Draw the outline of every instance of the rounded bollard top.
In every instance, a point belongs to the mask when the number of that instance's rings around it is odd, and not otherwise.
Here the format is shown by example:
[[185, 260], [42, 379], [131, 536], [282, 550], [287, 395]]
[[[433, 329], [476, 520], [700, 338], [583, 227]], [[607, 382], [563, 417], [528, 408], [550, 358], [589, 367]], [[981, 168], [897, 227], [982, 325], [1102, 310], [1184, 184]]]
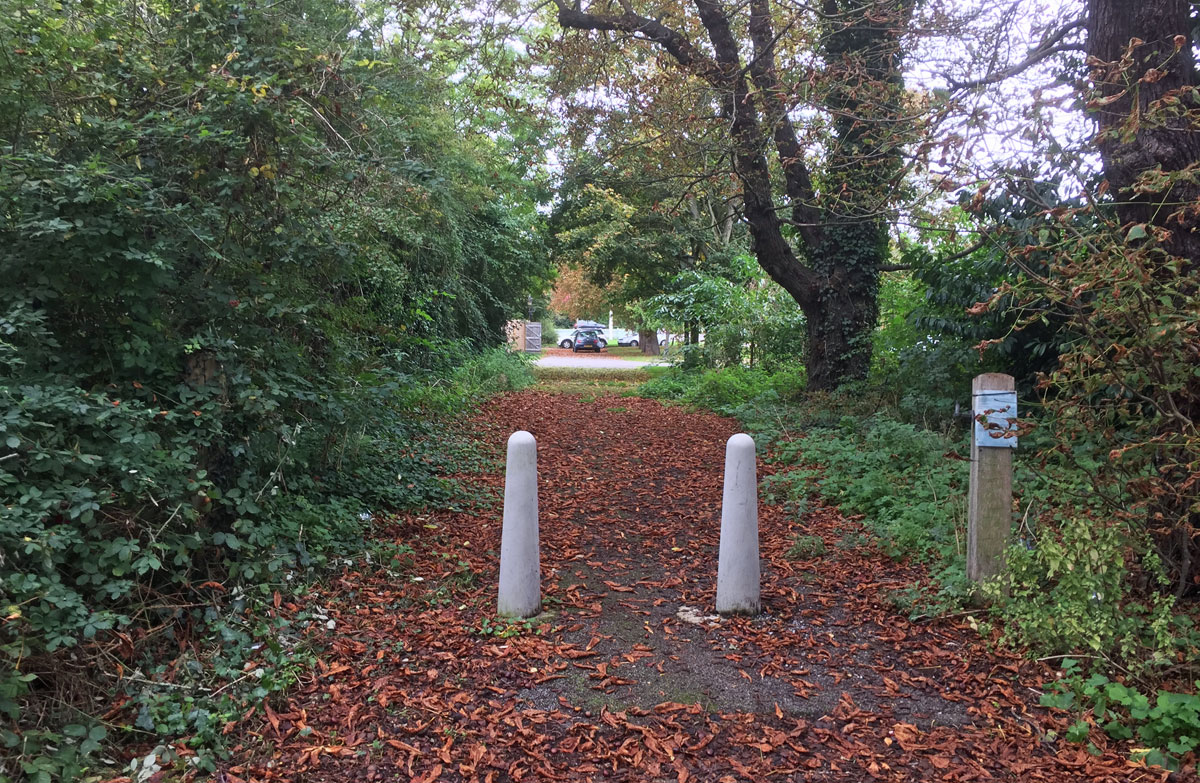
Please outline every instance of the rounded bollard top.
[[530, 432], [522, 430], [513, 433], [508, 440], [508, 447], [519, 446], [536, 446], [536, 439]]
[[748, 448], [754, 451], [755, 447], [755, 443], [752, 437], [745, 433], [737, 433], [728, 439], [727, 447], [731, 449], [744, 449]]

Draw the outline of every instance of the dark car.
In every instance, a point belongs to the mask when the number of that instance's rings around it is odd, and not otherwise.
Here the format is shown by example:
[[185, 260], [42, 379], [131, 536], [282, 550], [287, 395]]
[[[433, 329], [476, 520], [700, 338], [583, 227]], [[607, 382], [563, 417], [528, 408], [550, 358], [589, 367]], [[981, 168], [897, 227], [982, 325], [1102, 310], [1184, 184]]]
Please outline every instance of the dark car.
[[581, 331], [576, 333], [574, 342], [572, 348], [572, 352], [578, 352], [582, 350], [593, 350], [599, 353], [605, 345], [605, 342], [596, 331]]

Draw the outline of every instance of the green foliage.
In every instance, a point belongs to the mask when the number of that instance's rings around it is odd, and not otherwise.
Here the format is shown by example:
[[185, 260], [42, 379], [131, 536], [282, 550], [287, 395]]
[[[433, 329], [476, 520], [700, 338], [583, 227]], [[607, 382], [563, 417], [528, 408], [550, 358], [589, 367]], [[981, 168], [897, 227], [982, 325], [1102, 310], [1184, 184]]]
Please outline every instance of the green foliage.
[[531, 355], [499, 349], [479, 353], [465, 344], [460, 346], [461, 357], [456, 366], [444, 379], [437, 379], [426, 385], [410, 389], [405, 403], [421, 410], [451, 414], [471, 407], [474, 403], [503, 392], [521, 389], [534, 383]]
[[1173, 658], [1173, 639], [1162, 631], [1168, 627], [1173, 601], [1161, 599], [1145, 606], [1126, 601], [1129, 577], [1124, 557], [1129, 543], [1121, 526], [1078, 509], [1062, 508], [1044, 515], [1036, 545], [1012, 547], [1007, 559], [1011, 582], [1011, 597], [1004, 602], [1004, 613], [1011, 623], [1010, 634], [1040, 651], [1065, 652], [1081, 650], [1114, 655], [1141, 668], [1160, 665]]
[[[1135, 737], [1147, 747], [1135, 752], [1135, 756], [1149, 764], [1176, 770], [1180, 767], [1179, 758], [1200, 748], [1200, 695], [1158, 690], [1153, 701], [1137, 688], [1112, 680], [1100, 673], [1093, 673], [1085, 678], [1083, 668], [1078, 660], [1067, 658], [1062, 661], [1062, 676], [1040, 699], [1042, 706], [1067, 710], [1079, 707], [1086, 708], [1097, 725], [1115, 740], [1129, 740]], [[1085, 742], [1092, 728], [1089, 721], [1081, 720], [1072, 726], [1065, 737], [1071, 742]]]
[[482, 637], [494, 637], [506, 639], [520, 636], [524, 633], [532, 633], [539, 635], [544, 631], [538, 617], [512, 620], [504, 618], [494, 621], [487, 617], [483, 617], [480, 622], [480, 626], [473, 630]]
[[[1193, 274], [1184, 273], [1184, 261], [1165, 254], [1166, 232], [1129, 244], [1123, 228], [1112, 223], [1087, 232], [1078, 231], [1047, 239], [1040, 251], [1051, 256], [1045, 273], [1030, 279], [1017, 289], [1025, 297], [1043, 297], [1066, 313], [1078, 335], [1063, 350], [1060, 365], [1044, 379], [1058, 444], [1095, 443], [1081, 468], [1090, 474], [1095, 491], [1121, 509], [1120, 518], [1131, 536], [1149, 537], [1170, 577], [1171, 590], [1178, 598], [1196, 591], [1200, 582], [1200, 545], [1193, 533], [1200, 516], [1196, 487], [1200, 450], [1195, 418], [1200, 402], [1200, 387], [1195, 358], [1200, 347], [1200, 289]], [[1167, 184], [1156, 181], [1152, 186], [1170, 190]]]
[[894, 377], [899, 369], [900, 358], [905, 350], [918, 344], [924, 336], [913, 315], [925, 300], [928, 290], [923, 283], [908, 272], [892, 272], [881, 275], [878, 300], [879, 312], [878, 325], [873, 335], [872, 366], [872, 377]]
[[[1002, 372], [1014, 375], [1020, 393], [1030, 396], [1037, 382], [1037, 374], [1055, 366], [1060, 344], [1068, 340], [1062, 315], [1044, 301], [1021, 303], [1006, 288], [1026, 278], [1029, 268], [1042, 262], [1037, 256], [1013, 258], [1048, 232], [1062, 229], [1050, 208], [1067, 208], [1057, 195], [1058, 182], [1022, 180], [1022, 191], [1001, 195], [973, 204], [974, 215], [957, 206], [938, 216], [939, 231], [915, 241], [902, 238], [897, 249], [899, 259], [913, 271], [886, 275], [881, 279], [879, 328], [875, 332], [874, 383], [894, 388], [894, 404], [905, 419], [941, 430], [957, 403], [965, 404], [972, 377], [983, 372]], [[965, 238], [975, 236], [970, 223], [986, 215], [987, 241], [969, 245]], [[964, 208], [971, 203], [975, 190], [960, 193]], [[1025, 312], [1036, 312], [1037, 318], [1021, 322]]]
[[717, 259], [710, 259], [709, 271], [689, 270], [675, 277], [670, 283], [666, 292], [646, 300], [645, 307], [660, 322], [692, 325], [705, 333], [703, 345], [684, 346], [687, 352], [685, 363], [719, 368], [746, 365], [774, 371], [802, 361], [805, 342], [805, 319], [803, 313], [779, 286], [763, 278], [752, 258], [745, 255], [735, 255], [719, 264]]
[[[821, 493], [847, 510], [865, 514], [869, 528], [879, 536], [886, 552], [898, 557], [912, 552], [923, 558], [938, 555], [950, 563], [962, 556], [965, 537], [965, 495], [967, 480], [967, 463], [943, 456], [963, 447], [961, 441], [888, 418], [884, 413], [862, 419], [846, 415], [837, 427], [819, 427], [808, 430], [803, 438], [776, 446], [781, 463], [821, 464], [823, 471], [815, 486]], [[812, 473], [802, 470], [796, 480], [811, 481]]]
[[734, 414], [743, 407], [765, 396], [774, 400], [793, 395], [803, 388], [804, 374], [802, 366], [794, 365], [788, 369], [773, 373], [761, 369], [737, 366], [716, 370], [685, 370], [676, 368], [653, 378], [638, 388], [639, 396], [704, 407], [727, 414]]
[[[383, 21], [342, 0], [305, 0], [259, 9], [230, 1], [154, 4], [107, 0], [87, 4], [0, 2], [0, 275], [0, 487], [7, 501], [0, 508], [0, 701], [3, 753], [29, 776], [74, 778], [96, 746], [70, 697], [71, 672], [95, 660], [117, 661], [149, 684], [131, 695], [140, 728], [210, 747], [220, 743], [223, 722], [282, 686], [299, 657], [259, 655], [263, 676], [245, 679], [250, 650], [280, 634], [235, 600], [215, 600], [209, 585], [279, 586], [337, 553], [359, 549], [371, 511], [448, 499], [451, 490], [437, 475], [438, 416], [530, 380], [527, 363], [484, 347], [498, 342], [503, 324], [547, 274], [531, 184], [504, 161], [506, 138], [480, 130], [461, 134], [443, 64], [415, 61], [385, 40]], [[209, 655], [169, 666], [146, 628], [162, 628]], [[106, 694], [112, 682], [88, 684]]]
[[826, 553], [826, 547], [823, 539], [818, 536], [806, 535], [795, 535], [791, 545], [785, 554], [786, 558], [797, 560], [804, 560], [822, 556]]
[[[590, 305], [615, 310], [619, 318], [645, 321], [644, 314], [635, 313], [638, 300], [659, 293], [680, 269], [693, 263], [694, 236], [700, 228], [678, 212], [665, 209], [657, 200], [675, 197], [664, 189], [649, 187], [626, 172], [616, 171], [589, 153], [580, 152], [578, 158], [570, 162], [565, 180], [559, 191], [560, 202], [550, 220], [554, 255], [562, 264], [579, 266], [593, 285], [604, 287], [601, 301]], [[571, 302], [576, 309], [581, 303]]]

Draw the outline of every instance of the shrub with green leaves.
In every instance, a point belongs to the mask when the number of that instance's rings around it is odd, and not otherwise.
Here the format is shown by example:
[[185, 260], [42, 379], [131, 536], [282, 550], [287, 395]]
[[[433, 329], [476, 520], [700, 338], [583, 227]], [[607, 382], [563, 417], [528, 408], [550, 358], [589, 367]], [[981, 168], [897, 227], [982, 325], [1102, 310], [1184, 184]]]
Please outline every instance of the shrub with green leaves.
[[[203, 585], [274, 584], [360, 542], [371, 512], [447, 498], [450, 490], [436, 475], [437, 416], [529, 379], [524, 363], [481, 349], [499, 342], [504, 321], [548, 273], [532, 186], [506, 164], [511, 137], [464, 131], [444, 62], [420, 62], [388, 41], [383, 14], [344, 0], [304, 0], [261, 7], [224, 0], [200, 3], [0, 1], [0, 252], [0, 618], [0, 776], [73, 777], [93, 748], [93, 729], [66, 696], [100, 652], [154, 678], [179, 677], [177, 669], [157, 671], [150, 626], [221, 635], [227, 606]], [[216, 740], [218, 736], [187, 716], [225, 707], [192, 707], [178, 721], [153, 719], [155, 730]], [[161, 687], [140, 703], [178, 712], [186, 687]], [[231, 642], [195, 664], [211, 674], [237, 658]], [[256, 687], [274, 689], [269, 672]]]
[[847, 510], [866, 514], [869, 526], [879, 535], [885, 548], [898, 556], [909, 552], [921, 555], [938, 554], [950, 560], [961, 555], [965, 520], [966, 462], [946, 458], [945, 454], [964, 447], [962, 442], [879, 414], [865, 420], [845, 416], [838, 428], [811, 428], [804, 437], [778, 446], [780, 460], [786, 463], [801, 461], [818, 464], [824, 469], [816, 483], [822, 494]]
[[1148, 667], [1166, 662], [1173, 652], [1170, 638], [1147, 632], [1169, 621], [1173, 601], [1161, 600], [1148, 605], [1127, 601], [1128, 572], [1125, 559], [1128, 545], [1122, 527], [1083, 510], [1067, 508], [1046, 513], [1035, 547], [1013, 546], [1007, 556], [1010, 596], [1003, 600], [1003, 612], [1013, 626], [1010, 633], [1016, 638], [1043, 652], [1089, 651], [1116, 655], [1128, 664]]
[[707, 408], [734, 416], [741, 407], [768, 398], [773, 401], [795, 394], [804, 387], [804, 367], [793, 366], [772, 372], [758, 368], [735, 366], [715, 370], [685, 369], [676, 368], [639, 386], [638, 395], [654, 399], [669, 400]]

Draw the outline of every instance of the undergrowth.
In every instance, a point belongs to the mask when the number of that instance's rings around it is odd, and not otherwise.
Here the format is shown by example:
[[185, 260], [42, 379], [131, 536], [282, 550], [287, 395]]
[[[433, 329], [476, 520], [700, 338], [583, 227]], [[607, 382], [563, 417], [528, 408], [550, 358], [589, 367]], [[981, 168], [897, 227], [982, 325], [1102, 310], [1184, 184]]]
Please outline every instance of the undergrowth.
[[[411, 506], [454, 504], [462, 492], [441, 475], [471, 469], [447, 422], [494, 394], [530, 385], [533, 377], [527, 358], [499, 350], [465, 356], [453, 370], [428, 374], [422, 382], [394, 389], [391, 405], [378, 407], [374, 429], [348, 435], [335, 459], [342, 466], [321, 476], [304, 473], [300, 447], [280, 460], [275, 480], [262, 488], [243, 482], [221, 493], [202, 471], [185, 469], [189, 452], [162, 450], [172, 437], [155, 410], [104, 395], [0, 388], [14, 400], [0, 429], [19, 444], [21, 459], [0, 465], [0, 482], [19, 491], [0, 511], [4, 555], [0, 559], [4, 619], [0, 649], [0, 781], [98, 779], [101, 770], [113, 771], [100, 751], [119, 757], [127, 748], [141, 748], [131, 777], [141, 780], [174, 763], [211, 773], [228, 743], [228, 727], [252, 706], [292, 685], [313, 660], [302, 640], [302, 629], [322, 618], [278, 612], [279, 602], [298, 593], [335, 563], [365, 555], [372, 522], [380, 513]], [[138, 534], [124, 517], [171, 502], [175, 519]], [[232, 511], [230, 524], [213, 524], [217, 507]], [[81, 420], [89, 425], [92, 441], [79, 439]], [[194, 402], [202, 420], [211, 403]], [[32, 471], [37, 463], [59, 469]], [[73, 422], [72, 431], [54, 423]], [[62, 439], [74, 430], [74, 443]]]

